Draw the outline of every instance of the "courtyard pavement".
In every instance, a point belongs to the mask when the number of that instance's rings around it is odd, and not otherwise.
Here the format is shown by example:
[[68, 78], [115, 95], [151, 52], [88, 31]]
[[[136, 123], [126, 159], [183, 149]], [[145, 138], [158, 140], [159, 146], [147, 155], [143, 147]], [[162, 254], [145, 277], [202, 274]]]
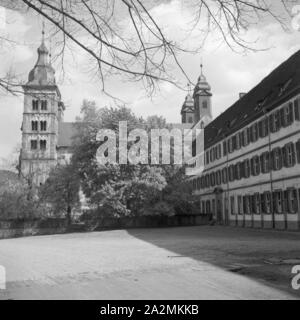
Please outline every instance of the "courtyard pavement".
[[201, 226], [195, 227], [120, 230], [30, 237], [0, 240], [0, 265], [5, 266], [7, 282], [6, 290], [0, 290], [0, 299], [290, 299], [300, 299], [300, 290], [294, 290], [291, 286], [292, 275], [291, 270], [294, 264], [300, 264], [300, 233], [261, 230], [216, 226]]

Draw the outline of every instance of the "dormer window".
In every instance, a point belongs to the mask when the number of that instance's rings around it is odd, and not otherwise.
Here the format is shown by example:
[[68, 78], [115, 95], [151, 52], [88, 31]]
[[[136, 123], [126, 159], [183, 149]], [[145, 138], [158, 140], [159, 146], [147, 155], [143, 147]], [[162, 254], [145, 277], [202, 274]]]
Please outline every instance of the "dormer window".
[[38, 111], [38, 100], [32, 100], [32, 110], [34, 111]]
[[202, 108], [205, 109], [207, 109], [208, 105], [207, 100], [204, 100], [202, 104]]
[[47, 110], [47, 100], [42, 100], [41, 103], [41, 110]]

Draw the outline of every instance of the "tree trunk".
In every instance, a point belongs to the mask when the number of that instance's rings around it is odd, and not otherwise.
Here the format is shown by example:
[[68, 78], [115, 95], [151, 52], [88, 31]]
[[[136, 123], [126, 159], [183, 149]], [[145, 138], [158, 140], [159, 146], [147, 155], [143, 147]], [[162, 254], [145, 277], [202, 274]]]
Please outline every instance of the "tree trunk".
[[72, 206], [68, 205], [67, 210], [67, 216], [66, 214], [67, 221], [67, 225], [70, 226], [72, 221], [71, 214], [71, 210], [72, 212], [71, 207]]

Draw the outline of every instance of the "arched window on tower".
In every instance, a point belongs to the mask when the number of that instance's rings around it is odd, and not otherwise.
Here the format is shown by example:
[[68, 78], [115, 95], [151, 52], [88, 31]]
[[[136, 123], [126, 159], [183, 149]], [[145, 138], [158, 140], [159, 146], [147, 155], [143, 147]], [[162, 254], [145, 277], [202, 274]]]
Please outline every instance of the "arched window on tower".
[[191, 116], [189, 116], [188, 121], [188, 123], [193, 123], [193, 117]]
[[204, 100], [202, 103], [202, 107], [203, 109], [207, 109], [208, 105], [207, 100]]
[[200, 125], [200, 129], [204, 129], [204, 122], [202, 121]]
[[40, 140], [40, 150], [46, 150], [46, 140]]
[[40, 123], [40, 127], [41, 131], [46, 131], [47, 129], [47, 122], [45, 121], [41, 121]]
[[32, 128], [31, 127], [32, 131], [37, 131], [38, 129], [38, 121], [33, 121], [31, 122]]
[[38, 109], [38, 100], [32, 100], [32, 110], [37, 111]]
[[42, 100], [41, 103], [41, 110], [47, 110], [47, 100]]

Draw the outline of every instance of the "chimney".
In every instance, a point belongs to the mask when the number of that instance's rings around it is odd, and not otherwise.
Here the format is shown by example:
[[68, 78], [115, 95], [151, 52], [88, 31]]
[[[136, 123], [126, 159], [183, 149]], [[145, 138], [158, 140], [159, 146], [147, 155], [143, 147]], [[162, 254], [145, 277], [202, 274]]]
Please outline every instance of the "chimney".
[[245, 95], [247, 94], [244, 92], [240, 92], [239, 95], [239, 99], [240, 99]]

